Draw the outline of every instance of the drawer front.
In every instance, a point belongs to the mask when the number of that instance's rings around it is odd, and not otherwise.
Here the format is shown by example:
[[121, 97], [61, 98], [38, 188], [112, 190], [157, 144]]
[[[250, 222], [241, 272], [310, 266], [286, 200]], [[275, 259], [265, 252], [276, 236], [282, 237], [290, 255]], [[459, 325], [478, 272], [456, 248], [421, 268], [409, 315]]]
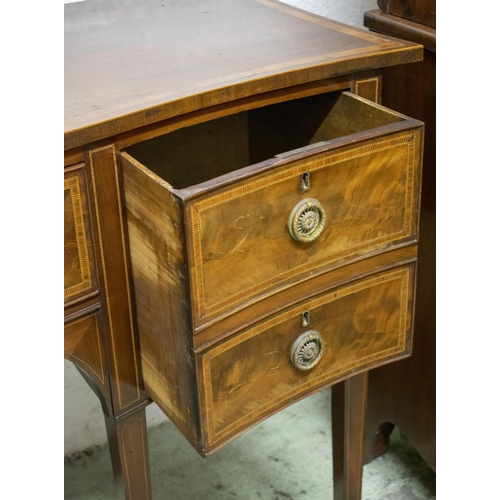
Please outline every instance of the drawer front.
[[91, 235], [84, 164], [83, 163], [65, 170], [64, 187], [64, 297], [66, 305], [74, 302], [91, 294], [97, 290], [96, 274]]
[[[317, 154], [293, 156], [268, 173], [259, 175], [191, 203], [187, 211], [188, 229], [191, 238], [190, 255], [195, 321], [199, 325], [208, 319], [221, 315], [283, 287], [307, 278], [313, 274], [389, 248], [416, 240], [421, 148], [421, 129], [417, 128], [341, 147], [333, 147]], [[315, 223], [314, 218], [324, 219], [324, 229], [311, 241], [301, 241], [291, 234], [301, 224]], [[290, 215], [301, 202], [308, 199], [317, 200], [323, 209], [298, 209], [295, 221], [289, 224]]]
[[[409, 265], [380, 273], [339, 288], [334, 289], [278, 314], [235, 336], [204, 353], [199, 354], [197, 359], [202, 397], [201, 405], [205, 412], [202, 428], [207, 452], [221, 445], [268, 416], [313, 392], [353, 374], [410, 354], [412, 325], [414, 266]], [[323, 354], [315, 366], [305, 370], [296, 368], [291, 362], [291, 351], [298, 337], [307, 331], [320, 332]], [[307, 327], [302, 324], [306, 311], [309, 319]]]

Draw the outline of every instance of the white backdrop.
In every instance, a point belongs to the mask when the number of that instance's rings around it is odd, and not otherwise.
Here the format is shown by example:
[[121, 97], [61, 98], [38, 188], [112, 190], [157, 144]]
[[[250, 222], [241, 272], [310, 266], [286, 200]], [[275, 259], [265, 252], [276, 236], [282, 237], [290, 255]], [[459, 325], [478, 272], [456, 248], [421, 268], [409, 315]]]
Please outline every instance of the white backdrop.
[[[97, 398], [71, 363], [64, 360], [65, 366], [64, 397], [65, 419], [65, 456], [96, 445], [106, 442], [106, 433], [100, 404]], [[365, 11], [377, 9], [377, 0], [284, 0], [284, 2], [302, 9], [358, 27], [363, 27], [363, 15]], [[148, 426], [156, 425], [167, 419], [154, 403], [147, 408]]]
[[377, 9], [377, 0], [280, 0], [285, 3], [341, 22], [362, 28], [363, 26], [363, 16], [365, 11]]

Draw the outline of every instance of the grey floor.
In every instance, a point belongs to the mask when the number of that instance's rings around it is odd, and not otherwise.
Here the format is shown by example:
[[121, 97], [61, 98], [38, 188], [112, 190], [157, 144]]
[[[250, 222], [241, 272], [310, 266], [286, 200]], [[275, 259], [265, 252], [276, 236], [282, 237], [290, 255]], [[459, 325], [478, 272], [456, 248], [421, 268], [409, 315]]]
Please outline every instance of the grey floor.
[[[331, 500], [333, 496], [330, 421], [330, 390], [325, 390], [297, 403], [255, 427], [206, 459], [201, 458], [169, 421], [149, 430], [150, 461], [153, 498], [159, 500]], [[419, 456], [408, 441], [396, 429], [392, 437], [389, 451], [364, 467], [362, 500], [435, 500], [435, 474]], [[65, 461], [65, 500], [114, 500], [114, 490], [109, 453], [106, 445]]]

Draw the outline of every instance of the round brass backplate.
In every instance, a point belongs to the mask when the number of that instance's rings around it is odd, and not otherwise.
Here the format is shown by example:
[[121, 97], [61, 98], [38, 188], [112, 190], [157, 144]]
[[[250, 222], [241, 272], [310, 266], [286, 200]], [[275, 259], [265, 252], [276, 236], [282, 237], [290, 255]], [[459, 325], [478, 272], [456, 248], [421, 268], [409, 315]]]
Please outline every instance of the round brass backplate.
[[292, 238], [298, 241], [305, 242], [310, 242], [315, 240], [323, 230], [326, 222], [326, 214], [320, 202], [312, 198], [307, 198], [298, 203], [291, 211], [288, 221], [288, 229]]
[[291, 348], [290, 355], [292, 365], [301, 370], [308, 370], [314, 367], [318, 363], [322, 356], [324, 351], [322, 338], [319, 332], [312, 329], [301, 334], [295, 341]]

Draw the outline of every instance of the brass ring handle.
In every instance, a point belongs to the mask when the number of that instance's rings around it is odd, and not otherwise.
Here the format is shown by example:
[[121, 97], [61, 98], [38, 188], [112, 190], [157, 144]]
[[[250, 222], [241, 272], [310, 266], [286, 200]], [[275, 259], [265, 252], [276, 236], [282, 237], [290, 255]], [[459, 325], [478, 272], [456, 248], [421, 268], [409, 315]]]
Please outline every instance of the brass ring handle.
[[288, 229], [292, 238], [298, 241], [305, 242], [310, 242], [315, 240], [323, 230], [326, 222], [326, 214], [320, 202], [312, 198], [307, 198], [298, 203], [291, 211], [288, 221]]
[[309, 370], [315, 366], [320, 360], [324, 351], [322, 338], [319, 332], [312, 329], [301, 334], [295, 341], [291, 348], [290, 355], [292, 365], [301, 370]]

